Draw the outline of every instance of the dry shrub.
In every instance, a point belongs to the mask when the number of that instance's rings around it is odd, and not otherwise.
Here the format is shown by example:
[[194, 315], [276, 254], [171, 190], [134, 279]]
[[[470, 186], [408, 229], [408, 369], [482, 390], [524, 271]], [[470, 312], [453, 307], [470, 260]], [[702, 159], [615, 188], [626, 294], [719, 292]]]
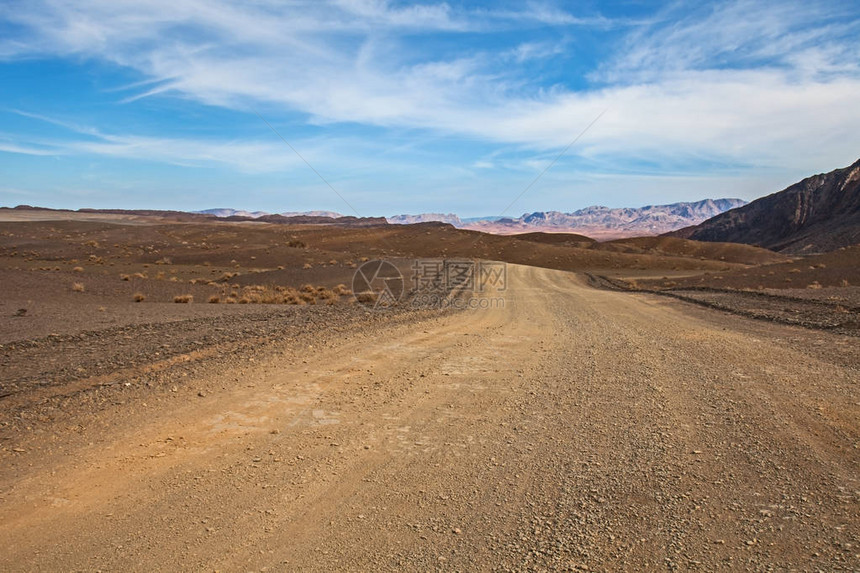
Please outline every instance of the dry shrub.
[[309, 263], [305, 263], [302, 268], [306, 270], [312, 268], [312, 265]]
[[189, 303], [193, 302], [193, 295], [189, 294], [185, 294], [183, 295], [178, 295], [174, 297], [173, 302], [176, 303]]
[[85, 288], [84, 284], [82, 283], [77, 282], [72, 284], [72, 290], [75, 292], [84, 292]]
[[798, 268], [794, 268], [790, 270], [789, 273], [799, 273], [802, 271]]
[[132, 274], [132, 277], [136, 278], [145, 279], [147, 278], [147, 275], [143, 273], [139, 272]]
[[843, 287], [847, 287], [851, 285], [847, 279], [843, 279], [840, 283], [840, 285]]
[[98, 242], [94, 240], [90, 240], [85, 243], [85, 246], [96, 248], [99, 247], [99, 243]]
[[146, 297], [144, 294], [138, 292], [133, 295], [133, 298], [134, 302], [141, 302], [145, 301]]
[[339, 264], [337, 263], [339, 262], [335, 259], [330, 259], [332, 260], [329, 260], [328, 264], [333, 265]]
[[164, 280], [166, 275], [165, 274], [162, 270], [155, 275], [155, 279], [158, 280]]
[[305, 293], [312, 293], [316, 291], [315, 287], [312, 286], [314, 285], [306, 284], [302, 286], [300, 290]]
[[352, 294], [352, 291], [343, 284], [338, 284], [332, 291], [339, 296], [348, 296]]
[[209, 296], [208, 303], [215, 304], [220, 303], [220, 296], [216, 295]]
[[230, 296], [225, 299], [225, 303], [228, 304], [235, 304], [237, 301], [236, 297]]
[[359, 259], [361, 262], [365, 262], [369, 261], [369, 259], [368, 257], [362, 257]]
[[155, 262], [156, 265], [171, 265], [173, 260], [169, 257], [166, 257], [166, 256], [161, 259]]
[[822, 285], [817, 281], [813, 281], [813, 283], [807, 285], [806, 289], [821, 289]]
[[122, 281], [130, 281], [130, 276], [127, 274], [121, 274], [120, 277]]
[[316, 296], [312, 293], [301, 293], [300, 295], [300, 299], [305, 303], [311, 305], [315, 305], [316, 303]]
[[361, 303], [367, 304], [371, 303], [375, 303], [377, 299], [377, 294], [373, 292], [366, 291], [364, 292], [360, 292], [355, 295], [356, 300]]
[[317, 293], [317, 297], [323, 300], [330, 301], [337, 300], [338, 296], [333, 290], [328, 289], [324, 287], [320, 287]]
[[84, 272], [84, 268], [79, 266], [77, 266], [72, 269], [73, 272], [77, 272], [80, 273]]
[[240, 273], [225, 272], [221, 277], [220, 280], [225, 282], [237, 276], [239, 276]]

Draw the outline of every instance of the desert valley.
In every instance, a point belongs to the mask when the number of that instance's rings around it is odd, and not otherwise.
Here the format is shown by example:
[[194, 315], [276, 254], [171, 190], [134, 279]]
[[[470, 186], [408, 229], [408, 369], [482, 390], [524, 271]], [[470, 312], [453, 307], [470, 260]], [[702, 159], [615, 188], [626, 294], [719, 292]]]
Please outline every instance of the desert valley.
[[[859, 163], [666, 235], [603, 241], [568, 233], [487, 234], [438, 222], [391, 224], [374, 219], [310, 217], [263, 220], [175, 212], [61, 211], [25, 207], [0, 209], [0, 274], [5, 294], [0, 304], [0, 568], [7, 570], [458, 570], [749, 569], [852, 570], [858, 565], [858, 370], [860, 363]], [[761, 202], [768, 204], [773, 247], [690, 239], [718, 227], [740, 240], [767, 232], [751, 225]], [[431, 268], [444, 280], [453, 263], [466, 266], [474, 283], [443, 282], [434, 299], [423, 295], [435, 285], [415, 270]], [[800, 192], [807, 216], [775, 222], [776, 213], [794, 213]]]

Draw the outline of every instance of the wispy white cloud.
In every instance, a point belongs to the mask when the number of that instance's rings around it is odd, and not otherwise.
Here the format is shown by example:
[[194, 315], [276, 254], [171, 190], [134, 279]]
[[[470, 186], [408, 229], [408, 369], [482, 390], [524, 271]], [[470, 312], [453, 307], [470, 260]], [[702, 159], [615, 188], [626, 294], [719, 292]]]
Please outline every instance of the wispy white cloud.
[[[679, 158], [705, 158], [737, 164], [799, 167], [844, 162], [860, 147], [860, 115], [855, 104], [860, 82], [857, 18], [844, 18], [844, 3], [742, 0], [716, 4], [673, 4], [650, 20], [619, 24], [599, 15], [579, 16], [536, 1], [516, 10], [466, 10], [441, 2], [404, 6], [381, 0], [355, 0], [235, 3], [224, 0], [144, 0], [134, 3], [108, 1], [37, 0], [3, 4], [0, 15], [26, 32], [0, 39], [0, 58], [42, 55], [94, 58], [132, 68], [147, 78], [120, 100], [132, 105], [141, 98], [172, 94], [207, 104], [249, 111], [259, 105], [307, 114], [308, 122], [417, 129], [542, 150], [563, 146], [604, 108], [610, 110], [576, 149], [591, 159], [649, 157], [671, 163]], [[414, 35], [480, 33], [502, 23], [513, 26], [529, 23], [572, 28], [624, 26], [617, 51], [589, 77], [586, 87], [533, 84], [528, 64], [538, 58], [552, 58], [567, 48], [563, 43], [520, 41], [506, 49], [507, 57], [466, 47], [459, 52], [432, 57], [410, 45]], [[178, 142], [174, 147], [157, 139], [126, 135], [79, 142], [76, 149], [90, 153], [171, 161], [172, 152], [188, 162], [250, 163], [269, 170], [288, 164], [254, 142]]]
[[45, 148], [14, 142], [0, 141], [0, 152], [13, 153], [13, 154], [39, 156], [51, 156], [61, 154], [61, 152], [54, 148]]

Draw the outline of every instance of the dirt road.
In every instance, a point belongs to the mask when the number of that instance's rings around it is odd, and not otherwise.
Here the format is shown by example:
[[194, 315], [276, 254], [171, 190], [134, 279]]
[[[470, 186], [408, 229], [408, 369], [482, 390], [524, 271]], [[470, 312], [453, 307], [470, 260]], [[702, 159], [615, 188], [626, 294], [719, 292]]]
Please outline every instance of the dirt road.
[[72, 428], [57, 428], [43, 437], [56, 456], [14, 452], [16, 466], [0, 486], [0, 570], [242, 571], [261, 570], [619, 570], [762, 570], [766, 569], [855, 570], [860, 567], [860, 391], [860, 351], [855, 338], [748, 320], [658, 297], [594, 290], [574, 274], [511, 265], [505, 308], [461, 312], [409, 325], [350, 330], [335, 342], [210, 375], [216, 390], [183, 400], [125, 405], [127, 413], [87, 427], [85, 444], [69, 446]]

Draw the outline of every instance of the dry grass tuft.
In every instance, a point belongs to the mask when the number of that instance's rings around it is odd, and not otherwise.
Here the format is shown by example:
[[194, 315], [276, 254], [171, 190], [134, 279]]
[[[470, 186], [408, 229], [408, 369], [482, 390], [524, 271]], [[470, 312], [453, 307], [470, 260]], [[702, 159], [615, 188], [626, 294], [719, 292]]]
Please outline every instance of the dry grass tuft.
[[85, 291], [85, 287], [83, 283], [75, 282], [77, 283], [73, 283], [72, 288], [73, 292], [83, 292]]
[[130, 281], [130, 276], [127, 274], [121, 274], [119, 278], [123, 281]]
[[822, 285], [817, 281], [813, 281], [813, 283], [807, 285], [806, 289], [821, 289]]
[[189, 294], [185, 294], [183, 295], [178, 295], [174, 297], [173, 302], [176, 303], [189, 303], [193, 302], [193, 295]]
[[215, 304], [220, 303], [220, 296], [216, 295], [209, 296], [208, 303]]
[[133, 295], [133, 298], [134, 302], [142, 302], [146, 300], [146, 296], [143, 294], [138, 292]]
[[355, 297], [358, 302], [366, 304], [375, 303], [377, 299], [377, 294], [372, 292], [358, 292]]
[[81, 273], [84, 272], [84, 268], [79, 266], [77, 266], [72, 269], [73, 272]]

